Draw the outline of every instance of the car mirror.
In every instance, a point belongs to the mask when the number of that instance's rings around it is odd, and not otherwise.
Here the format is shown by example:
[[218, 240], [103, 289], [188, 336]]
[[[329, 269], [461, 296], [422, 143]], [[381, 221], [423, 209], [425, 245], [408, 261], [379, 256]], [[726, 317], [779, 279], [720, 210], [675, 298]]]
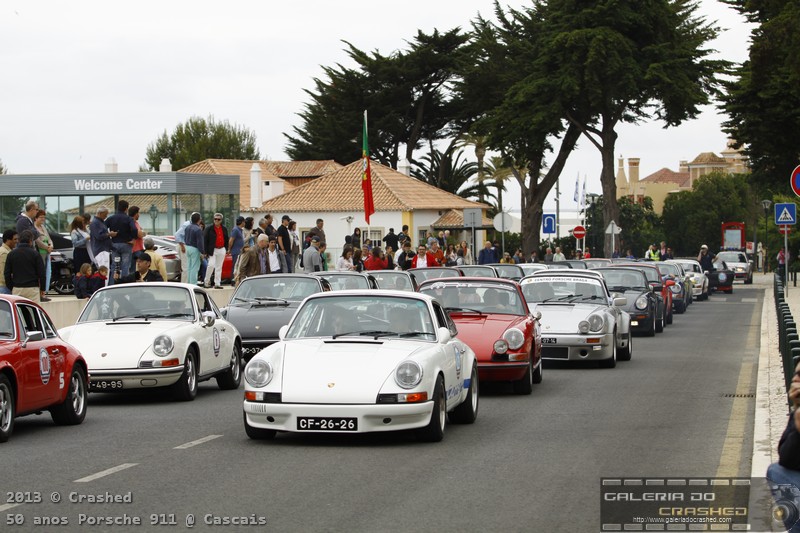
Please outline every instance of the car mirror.
[[444, 327], [440, 327], [439, 329], [438, 327], [438, 333], [439, 341], [441, 344], [445, 344], [450, 341], [452, 337], [448, 328]]
[[202, 312], [201, 322], [204, 327], [210, 327], [214, 325], [216, 318], [213, 312], [209, 311]]
[[281, 326], [278, 332], [278, 336], [281, 341], [285, 340], [289, 327], [288, 325], [285, 325]]
[[659, 293], [663, 290], [663, 286], [660, 284], [659, 284], [656, 283], [651, 285], [652, 291], [655, 293]]
[[617, 307], [623, 307], [627, 305], [627, 297], [621, 296], [613, 298], [613, 305]]
[[223, 318], [227, 318], [227, 307], [225, 307], [220, 309], [220, 313]]
[[540, 310], [539, 312], [538, 310], [533, 314], [533, 318], [538, 321], [541, 321], [542, 314]]
[[44, 339], [44, 333], [41, 331], [31, 331], [28, 332], [23, 344], [23, 346], [29, 342], [35, 342], [40, 341]]

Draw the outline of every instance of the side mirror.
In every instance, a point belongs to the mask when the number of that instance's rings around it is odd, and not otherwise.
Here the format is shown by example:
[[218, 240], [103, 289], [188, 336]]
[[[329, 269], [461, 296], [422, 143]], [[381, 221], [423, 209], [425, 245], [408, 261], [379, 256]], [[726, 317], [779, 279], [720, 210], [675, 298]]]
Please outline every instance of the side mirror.
[[627, 297], [621, 296], [623, 297], [617, 297], [613, 298], [613, 305], [616, 307], [624, 307], [626, 306], [628, 301]]
[[533, 318], [538, 321], [541, 321], [542, 315], [541, 311], [538, 311], [538, 310], [533, 314]]
[[439, 344], [445, 344], [452, 339], [449, 329], [445, 327], [439, 327], [438, 330]]
[[29, 331], [23, 343], [23, 348], [29, 342], [35, 342], [40, 341], [44, 339], [44, 333], [40, 331]]
[[225, 307], [220, 309], [220, 314], [221, 314], [223, 318], [227, 318], [227, 308]]
[[202, 312], [201, 322], [204, 327], [210, 327], [214, 325], [216, 318], [213, 312], [209, 311]]
[[657, 283], [654, 283], [650, 285], [654, 293], [659, 293], [663, 290], [663, 286], [662, 285]]
[[288, 325], [284, 325], [279, 328], [278, 334], [279, 340], [283, 341], [285, 338], [288, 331], [289, 327]]

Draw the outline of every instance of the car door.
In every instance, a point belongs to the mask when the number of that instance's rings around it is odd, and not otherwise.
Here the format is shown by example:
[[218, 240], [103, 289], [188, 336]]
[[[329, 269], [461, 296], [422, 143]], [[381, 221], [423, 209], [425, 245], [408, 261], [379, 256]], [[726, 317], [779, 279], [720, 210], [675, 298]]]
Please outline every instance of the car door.
[[[208, 374], [227, 366], [230, 361], [230, 343], [228, 349], [224, 350], [222, 334], [228, 333], [225, 321], [217, 322], [221, 317], [218, 311], [211, 300], [205, 292], [195, 289], [194, 295], [201, 318], [194, 330], [195, 337], [200, 347], [200, 363], [198, 371], [200, 375]], [[202, 317], [204, 313], [212, 313], [216, 319], [212, 326], [204, 326], [204, 321]]]
[[438, 328], [442, 327], [447, 328], [451, 335], [451, 339], [445, 344], [441, 345], [444, 353], [442, 364], [442, 368], [445, 375], [445, 392], [449, 411], [456, 404], [460, 398], [463, 387], [464, 359], [464, 352], [463, 347], [453, 334], [454, 330], [456, 332], [455, 325], [451, 320], [448, 324], [448, 318], [446, 313], [438, 302], [433, 302], [436, 326]]
[[50, 346], [49, 350], [52, 355], [51, 360], [51, 370], [56, 379], [55, 399], [59, 401], [63, 399], [65, 394], [65, 389], [68, 385], [70, 377], [67, 373], [67, 360], [68, 348], [65, 342], [59, 337], [56, 329], [49, 317], [43, 310], [38, 309], [46, 340]]
[[[20, 387], [19, 411], [22, 412], [45, 407], [56, 401], [58, 388], [58, 376], [55, 372], [55, 368], [59, 355], [58, 346], [45, 336], [44, 326], [38, 309], [34, 306], [20, 302], [16, 304], [20, 334], [21, 347], [20, 356], [22, 371], [20, 375], [24, 382]], [[41, 335], [41, 340], [25, 340], [33, 334]]]
[[215, 323], [213, 327], [218, 329], [219, 349], [219, 368], [228, 368], [236, 336], [236, 328], [225, 319], [214, 301], [209, 298], [209, 302], [213, 312], [215, 313]]

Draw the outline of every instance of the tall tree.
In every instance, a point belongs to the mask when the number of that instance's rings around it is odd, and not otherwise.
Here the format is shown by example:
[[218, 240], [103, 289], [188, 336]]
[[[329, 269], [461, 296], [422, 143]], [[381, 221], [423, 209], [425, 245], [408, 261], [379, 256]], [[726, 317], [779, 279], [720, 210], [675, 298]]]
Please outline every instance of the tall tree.
[[745, 147], [745, 153], [749, 156], [752, 173], [751, 179], [762, 188], [778, 191], [786, 190], [787, 181], [793, 169], [800, 161], [800, 61], [798, 55], [800, 48], [800, 35], [797, 30], [797, 22], [800, 18], [800, 2], [796, 0], [777, 0], [769, 2], [755, 2], [751, 0], [729, 0], [725, 2], [734, 6], [756, 25], [752, 33], [749, 59], [737, 69], [735, 78], [727, 84], [722, 107], [730, 118], [725, 122], [726, 132]]
[[[717, 35], [719, 29], [697, 16], [698, 4], [692, 0], [601, 0], [590, 2], [579, 0], [536, 1], [535, 13], [540, 16], [545, 35], [540, 41], [544, 69], [542, 82], [550, 87], [547, 94], [559, 101], [552, 104], [566, 110], [566, 117], [601, 153], [604, 226], [613, 220], [619, 223], [619, 209], [616, 198], [614, 155], [619, 123], [635, 123], [654, 117], [671, 127], [697, 116], [701, 106], [708, 103], [720, 84], [718, 76], [730, 66], [726, 61], [707, 59], [713, 51], [704, 46]], [[611, 255], [609, 237], [604, 248], [606, 255]]]
[[421, 158], [421, 160], [412, 171], [412, 176], [448, 192], [470, 199], [493, 197], [489, 187], [492, 182], [473, 180], [477, 177], [478, 167], [477, 163], [463, 160], [464, 152], [457, 148], [457, 144], [453, 140], [444, 151], [436, 150], [431, 143], [429, 153]]
[[163, 158], [169, 159], [173, 169], [179, 170], [199, 161], [210, 158], [256, 160], [261, 157], [256, 144], [256, 136], [252, 131], [237, 125], [232, 125], [227, 121], [218, 122], [211, 115], [209, 118], [191, 117], [184, 123], [179, 124], [171, 134], [164, 133], [147, 146], [144, 170], [157, 170]]

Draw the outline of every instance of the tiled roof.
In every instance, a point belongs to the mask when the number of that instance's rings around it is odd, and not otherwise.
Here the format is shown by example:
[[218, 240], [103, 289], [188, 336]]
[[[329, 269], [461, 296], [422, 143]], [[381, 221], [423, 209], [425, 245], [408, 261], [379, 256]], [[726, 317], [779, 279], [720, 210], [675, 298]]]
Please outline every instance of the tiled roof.
[[698, 155], [690, 164], [700, 165], [701, 164], [720, 164], [725, 165], [725, 160], [712, 152], [705, 152]]
[[[438, 219], [431, 224], [431, 227], [437, 229], [451, 229], [453, 228], [464, 229], [464, 220], [463, 211], [450, 209], [446, 212]], [[493, 227], [493, 223], [492, 220], [486, 217], [482, 217], [481, 226], [484, 227]]]
[[[146, 218], [149, 220], [149, 209], [154, 204], [162, 214], [167, 212], [167, 196], [164, 194], [153, 194], [151, 195], [132, 195], [126, 198], [129, 202], [131, 206], [139, 206], [140, 210], [140, 222]], [[100, 200], [84, 206], [84, 212], [94, 215], [98, 207], [105, 206], [109, 209], [111, 214], [115, 213], [114, 196], [109, 196]], [[199, 210], [199, 196], [194, 196], [190, 197], [182, 197], [182, 207], [190, 211]], [[79, 209], [77, 207], [64, 210], [65, 214], [76, 215], [79, 213]], [[196, 202], [197, 205], [187, 205], [187, 202]]]
[[689, 185], [690, 176], [688, 172], [676, 172], [667, 168], [663, 168], [658, 171], [640, 180], [650, 183], [673, 183], [682, 188], [688, 187]]
[[[362, 175], [362, 161], [358, 160], [350, 164], [269, 200], [262, 205], [262, 210], [277, 212], [358, 211], [363, 210]], [[371, 161], [374, 206], [377, 211], [400, 211], [478, 208], [486, 209], [490, 206], [465, 199], [403, 174], [379, 163]]]
[[341, 168], [343, 166], [333, 160], [316, 160], [312, 161], [264, 161], [266, 168], [273, 174], [284, 179], [289, 178], [316, 178]]
[[254, 162], [257, 163], [261, 169], [261, 177], [262, 181], [284, 181], [284, 191], [292, 190], [294, 186], [277, 176], [271, 173], [267, 166], [265, 161], [243, 160], [213, 159], [208, 159], [193, 164], [181, 170], [181, 172], [186, 172], [206, 174], [214, 174], [239, 175], [239, 198], [241, 210], [249, 210], [250, 192], [250, 170]]

